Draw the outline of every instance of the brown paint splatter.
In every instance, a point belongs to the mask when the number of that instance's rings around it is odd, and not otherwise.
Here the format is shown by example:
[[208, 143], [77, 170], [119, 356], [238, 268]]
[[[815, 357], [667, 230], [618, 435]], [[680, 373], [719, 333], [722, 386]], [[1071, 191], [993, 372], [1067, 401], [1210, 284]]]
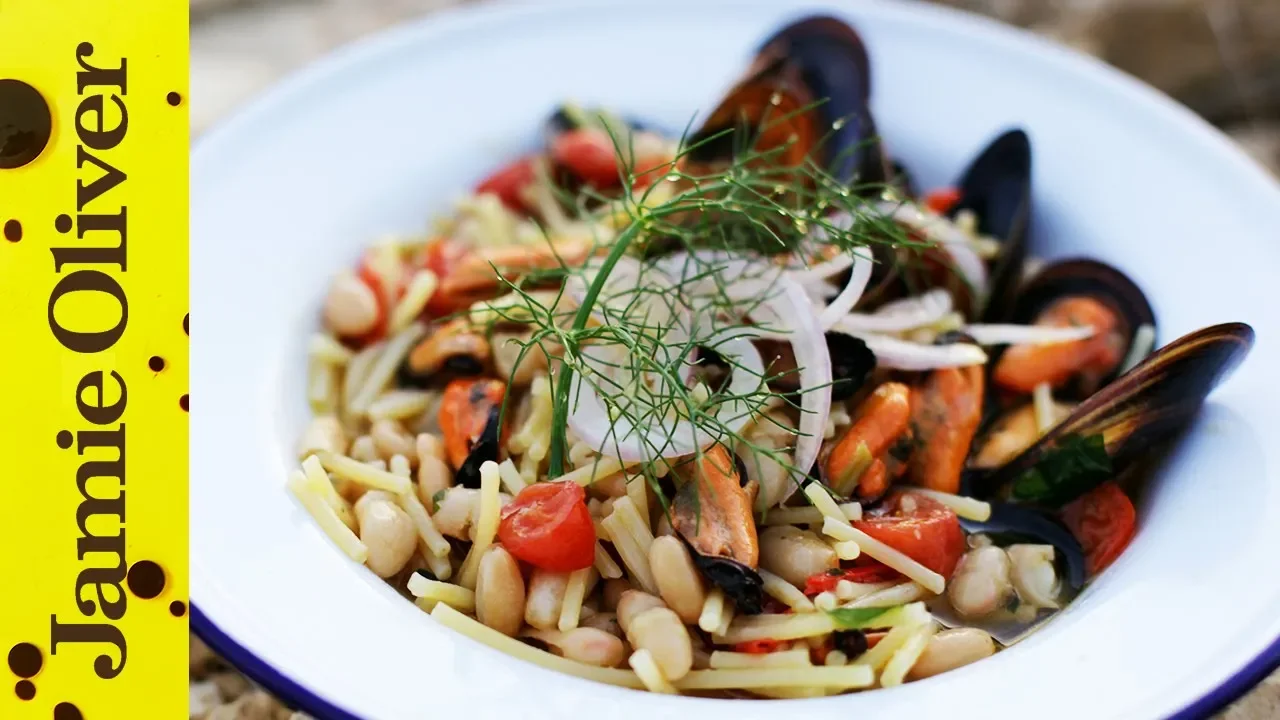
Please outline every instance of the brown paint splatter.
[[73, 222], [70, 216], [66, 214], [60, 214], [55, 219], [54, 226], [57, 231], [64, 234], [70, 232], [73, 226]]
[[160, 372], [165, 369], [166, 363], [162, 357], [157, 356], [153, 356], [149, 359], [148, 364], [149, 368], [154, 372]]
[[184, 334], [187, 334], [189, 337], [189, 313], [184, 315], [183, 324]]
[[126, 580], [129, 590], [138, 597], [144, 599], [151, 599], [160, 595], [165, 586], [165, 575], [163, 569], [155, 562], [148, 560], [142, 560], [133, 564], [128, 571]]
[[14, 79], [0, 79], [0, 169], [14, 169], [22, 167], [36, 160], [48, 145], [52, 132], [52, 119], [48, 103], [40, 92], [27, 83]]
[[31, 678], [38, 674], [42, 668], [43, 662], [42, 652], [33, 644], [24, 642], [14, 645], [9, 651], [7, 659], [10, 670], [16, 675], [23, 678]]
[[186, 393], [180, 397], [179, 403], [181, 408], [184, 412], [189, 412], [189, 397]]
[[186, 603], [176, 600], [170, 603], [169, 610], [174, 617], [181, 617], [185, 615], [187, 610]]
[[166, 95], [166, 100], [168, 104], [175, 107], [181, 104], [182, 100], [182, 96], [179, 92], [170, 92]]
[[23, 236], [23, 230], [20, 222], [14, 218], [6, 221], [3, 227], [3, 234], [6, 239], [11, 242], [19, 242]]
[[36, 688], [34, 684], [27, 680], [21, 680], [15, 686], [15, 693], [20, 700], [28, 701], [34, 698], [36, 694]]
[[71, 703], [67, 702], [62, 702], [55, 705], [53, 716], [54, 720], [84, 720], [84, 717], [78, 707]]

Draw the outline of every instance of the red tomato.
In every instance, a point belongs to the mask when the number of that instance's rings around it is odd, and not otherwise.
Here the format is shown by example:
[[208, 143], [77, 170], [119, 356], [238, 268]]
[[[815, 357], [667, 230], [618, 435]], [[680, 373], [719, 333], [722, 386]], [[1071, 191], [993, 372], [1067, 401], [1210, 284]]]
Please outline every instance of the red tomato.
[[569, 572], [593, 565], [596, 536], [583, 488], [571, 481], [537, 483], [526, 487], [502, 510], [498, 533], [501, 544], [517, 558], [531, 565], [551, 572]]
[[901, 577], [900, 573], [878, 562], [847, 568], [837, 573], [826, 572], [813, 575], [807, 579], [804, 594], [814, 596], [822, 592], [834, 592], [839, 581], [846, 580], [856, 583], [873, 583], [884, 582]]
[[1095, 575], [1110, 565], [1123, 551], [1131, 541], [1136, 531], [1136, 511], [1131, 501], [1116, 483], [1108, 481], [1069, 504], [1063, 510], [1063, 520], [1072, 533], [1079, 541], [1086, 556], [1087, 568], [1090, 575]]
[[597, 188], [605, 188], [617, 186], [621, 183], [618, 165], [618, 155], [610, 136], [602, 131], [590, 129], [579, 129], [561, 133], [551, 142], [551, 156], [554, 163], [567, 169], [582, 182]]
[[950, 577], [965, 550], [965, 537], [955, 512], [937, 501], [909, 492], [899, 492], [890, 497], [887, 502], [888, 512], [882, 515], [868, 516], [852, 523], [854, 527], [901, 552], [946, 578]]
[[368, 286], [373, 293], [377, 301], [377, 320], [373, 328], [363, 336], [355, 339], [355, 345], [364, 346], [380, 340], [386, 333], [392, 301], [392, 290], [385, 287], [381, 276], [372, 268], [368, 262], [362, 261], [357, 270], [357, 277]]
[[732, 648], [734, 652], [753, 654], [765, 654], [774, 652], [779, 650], [782, 644], [780, 641], [771, 639], [761, 639], [736, 643]]
[[475, 189], [476, 194], [489, 193], [496, 195], [508, 208], [521, 213], [525, 210], [525, 205], [520, 196], [521, 190], [533, 182], [535, 177], [534, 168], [535, 156], [526, 156], [500, 169], [481, 182]]
[[959, 189], [952, 187], [946, 187], [931, 191], [924, 196], [924, 204], [935, 213], [941, 214], [945, 214], [951, 210], [959, 201], [961, 196]]
[[424, 249], [419, 263], [422, 267], [432, 271], [436, 276], [440, 284], [426, 306], [424, 311], [427, 316], [435, 318], [447, 316], [469, 307], [472, 299], [453, 297], [448, 293], [445, 280], [456, 266], [471, 252], [471, 248], [464, 243], [446, 238], [437, 238], [429, 243]]

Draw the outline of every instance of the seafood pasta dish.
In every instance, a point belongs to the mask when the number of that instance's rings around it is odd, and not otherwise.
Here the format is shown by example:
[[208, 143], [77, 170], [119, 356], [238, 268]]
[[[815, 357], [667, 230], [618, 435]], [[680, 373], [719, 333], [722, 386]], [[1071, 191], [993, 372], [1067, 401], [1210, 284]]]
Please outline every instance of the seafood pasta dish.
[[663, 128], [612, 110], [565, 103], [548, 114], [539, 146], [490, 172], [420, 236], [379, 240], [329, 283], [308, 353], [307, 386], [312, 415], [286, 486], [334, 545], [445, 626], [519, 658], [587, 679], [652, 692], [734, 698], [807, 698], [899, 685], [977, 662], [1015, 644], [1050, 620], [1122, 554], [1139, 530], [1135, 508], [1150, 465], [1253, 346], [1253, 330], [1242, 323], [1220, 323], [1162, 343], [1156, 316], [1139, 283], [1097, 258], [1040, 261], [1028, 230], [1034, 202], [1032, 137], [1022, 128], [997, 126], [950, 185], [922, 189], [879, 136], [871, 114], [870, 60], [855, 28], [819, 15], [788, 24], [763, 42], [740, 80], [688, 128]]

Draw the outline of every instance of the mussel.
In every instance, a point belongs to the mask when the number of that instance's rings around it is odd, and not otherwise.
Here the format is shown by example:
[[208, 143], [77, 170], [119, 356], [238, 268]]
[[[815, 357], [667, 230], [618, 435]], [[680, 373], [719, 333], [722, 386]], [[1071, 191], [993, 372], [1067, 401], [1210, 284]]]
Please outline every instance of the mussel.
[[688, 546], [696, 565], [709, 582], [723, 590], [735, 603], [738, 611], [747, 614], [759, 613], [762, 608], [762, 581], [755, 569], [759, 562], [759, 542], [753, 515], [753, 495], [756, 488], [749, 482], [745, 487], [741, 481], [741, 461], [722, 445], [714, 445], [678, 469], [678, 473], [686, 476], [672, 503], [671, 522], [674, 532]]
[[488, 379], [459, 379], [449, 383], [443, 395], [438, 413], [438, 421], [444, 436], [445, 448], [448, 461], [455, 469], [455, 482], [463, 487], [480, 488], [480, 466], [487, 461], [498, 461], [501, 456], [506, 434], [501, 422], [501, 413], [506, 391], [506, 384], [500, 380]]
[[[875, 368], [876, 358], [863, 340], [843, 333], [827, 332], [825, 338], [832, 365], [831, 398], [833, 402], [842, 401], [854, 396], [863, 386]], [[788, 394], [799, 393], [799, 374], [790, 343], [770, 340], [763, 340], [756, 343], [764, 360], [770, 387], [775, 391]]]
[[736, 154], [751, 147], [759, 151], [777, 150], [779, 166], [798, 166], [807, 156], [822, 164], [839, 182], [881, 183], [889, 176], [889, 167], [876, 139], [876, 131], [868, 106], [870, 91], [869, 59], [863, 41], [851, 26], [831, 16], [812, 16], [787, 25], [764, 42], [744, 78], [736, 84], [691, 139], [687, 161], [694, 166], [711, 166], [731, 160]]
[[992, 382], [999, 389], [1019, 393], [1029, 393], [1041, 382], [1049, 383], [1056, 396], [1075, 399], [1086, 398], [1116, 377], [1140, 336], [1147, 335], [1145, 342], [1154, 342], [1155, 319], [1153, 310], [1140, 288], [1118, 269], [1094, 260], [1074, 259], [1052, 264], [1033, 276], [1018, 293], [1009, 319], [1014, 323], [1058, 327], [1089, 326], [1095, 329], [1094, 335], [1084, 339], [1047, 345], [1012, 346], [1003, 352], [992, 367]]
[[1031, 192], [1032, 156], [1030, 140], [1022, 129], [1011, 129], [996, 137], [964, 172], [956, 186], [959, 191], [959, 199], [949, 212], [953, 218], [963, 211], [971, 211], [976, 216], [978, 233], [1000, 240], [1000, 252], [991, 265], [988, 291], [981, 317], [988, 322], [998, 322], [1011, 306], [1027, 251], [1026, 238], [1031, 216]]
[[1190, 333], [1154, 352], [1122, 376], [1079, 404], [1069, 416], [1021, 454], [995, 470], [970, 474], [971, 495], [1057, 509], [1119, 473], [1152, 446], [1175, 435], [1194, 417], [1209, 393], [1243, 361], [1255, 341], [1252, 327], [1238, 322], [1215, 325]]
[[492, 353], [489, 341], [464, 318], [458, 318], [432, 331], [412, 349], [398, 369], [400, 385], [425, 386], [437, 381], [458, 377], [470, 377], [483, 374], [490, 365]]

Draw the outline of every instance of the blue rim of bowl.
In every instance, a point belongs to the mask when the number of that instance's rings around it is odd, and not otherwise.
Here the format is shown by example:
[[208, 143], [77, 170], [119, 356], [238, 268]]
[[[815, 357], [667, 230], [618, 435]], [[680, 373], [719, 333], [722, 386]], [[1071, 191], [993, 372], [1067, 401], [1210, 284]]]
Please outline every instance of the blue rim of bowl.
[[[255, 682], [291, 706], [320, 720], [362, 720], [357, 716], [340, 708], [291, 679], [223, 632], [192, 602], [190, 606], [190, 621], [192, 631], [217, 654]], [[1171, 716], [1168, 720], [1202, 720], [1223, 709], [1247, 693], [1280, 666], [1280, 638], [1277, 638], [1257, 656], [1220, 685]]]

